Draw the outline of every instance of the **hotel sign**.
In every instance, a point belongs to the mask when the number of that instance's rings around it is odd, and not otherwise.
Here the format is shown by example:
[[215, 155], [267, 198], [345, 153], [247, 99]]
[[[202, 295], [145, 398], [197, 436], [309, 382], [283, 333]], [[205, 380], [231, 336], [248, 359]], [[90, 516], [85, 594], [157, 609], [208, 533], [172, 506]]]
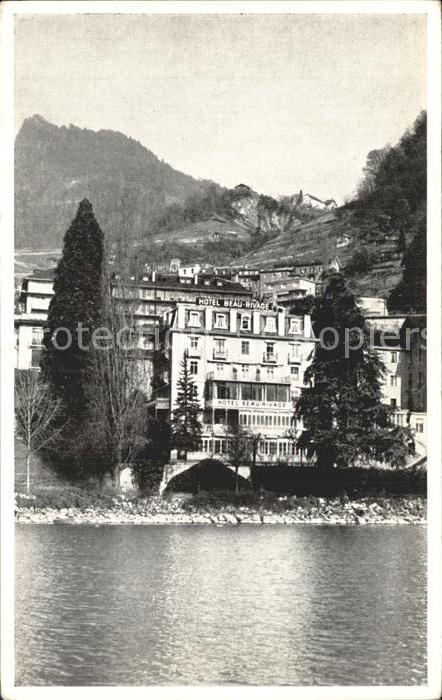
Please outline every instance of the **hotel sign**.
[[234, 298], [227, 299], [219, 297], [219, 298], [198, 297], [196, 300], [197, 305], [202, 306], [209, 307], [241, 309], [250, 310], [262, 310], [266, 311], [271, 309], [271, 304], [253, 299], [249, 300]]
[[277, 409], [292, 410], [294, 405], [290, 402], [270, 401], [239, 400], [233, 399], [212, 399], [211, 403], [214, 408], [254, 408]]

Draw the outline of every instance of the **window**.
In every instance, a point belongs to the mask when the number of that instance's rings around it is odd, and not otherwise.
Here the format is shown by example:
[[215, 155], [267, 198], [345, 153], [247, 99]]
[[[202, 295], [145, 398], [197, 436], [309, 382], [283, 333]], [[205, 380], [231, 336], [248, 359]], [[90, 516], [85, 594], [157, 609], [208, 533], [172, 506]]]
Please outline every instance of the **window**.
[[393, 399], [390, 399], [390, 405], [394, 408], [398, 407], [397, 406], [397, 400], [395, 398], [391, 398]]
[[249, 366], [247, 365], [242, 365], [241, 367], [243, 376], [247, 376], [249, 373]]
[[217, 386], [217, 398], [222, 399], [238, 399], [238, 386], [232, 383], [220, 382]]
[[277, 453], [277, 442], [273, 441], [270, 441], [269, 444], [269, 455], [271, 456], [275, 456]]
[[276, 333], [276, 321], [275, 317], [271, 316], [267, 316], [265, 321], [264, 332], [275, 333]]
[[267, 401], [276, 401], [276, 386], [271, 384], [268, 384], [266, 390], [266, 397]]
[[194, 360], [191, 360], [190, 363], [190, 374], [194, 375], [198, 373], [198, 362]]
[[397, 387], [397, 376], [395, 375], [391, 375], [390, 378], [390, 385], [393, 387]]
[[295, 366], [292, 366], [290, 370], [293, 379], [299, 379], [299, 367]]
[[274, 343], [266, 343], [265, 358], [266, 361], [272, 361], [276, 358], [274, 352]]
[[196, 336], [190, 338], [190, 345], [191, 349], [197, 350], [199, 346], [199, 337], [194, 337]]
[[260, 368], [257, 368], [256, 371], [256, 380], [259, 381], [260, 381], [261, 377], [261, 372]]
[[251, 326], [251, 319], [250, 315], [242, 315], [241, 318], [241, 330], [250, 330]]
[[244, 354], [249, 355], [250, 351], [250, 342], [248, 341], [242, 341], [241, 344], [241, 353]]
[[241, 385], [241, 398], [244, 400], [252, 400], [252, 386], [253, 385], [244, 383], [242, 384]]
[[416, 432], [421, 433], [425, 432], [424, 431], [424, 429], [423, 422], [419, 421], [416, 421]]
[[291, 343], [290, 346], [290, 359], [295, 361], [299, 361], [300, 359], [300, 344], [298, 343]]
[[189, 314], [189, 326], [193, 327], [197, 327], [201, 326], [200, 316], [200, 312], [191, 311]]
[[215, 359], [226, 359], [227, 355], [226, 350], [226, 343], [225, 339], [215, 339], [214, 358]]
[[31, 351], [31, 365], [34, 369], [35, 368], [40, 366], [40, 360], [41, 352], [40, 348], [32, 348]]
[[419, 371], [418, 378], [418, 387], [421, 388], [423, 384], [423, 375], [422, 371]]
[[39, 345], [42, 343], [43, 335], [43, 330], [40, 328], [32, 328], [32, 345]]
[[390, 359], [391, 363], [397, 363], [397, 352], [391, 352], [391, 357]]
[[221, 314], [217, 313], [215, 316], [215, 326], [213, 327], [220, 329], [227, 329], [227, 318], [226, 314]]
[[267, 376], [269, 377], [273, 377], [274, 375], [274, 369], [273, 367], [269, 367], [268, 369], [267, 367]]
[[291, 318], [290, 320], [289, 331], [288, 329], [289, 334], [300, 334], [301, 332], [301, 319], [299, 318]]
[[262, 401], [263, 399], [264, 392], [264, 388], [262, 384], [252, 384], [252, 390], [251, 388], [252, 395], [252, 399], [256, 401]]

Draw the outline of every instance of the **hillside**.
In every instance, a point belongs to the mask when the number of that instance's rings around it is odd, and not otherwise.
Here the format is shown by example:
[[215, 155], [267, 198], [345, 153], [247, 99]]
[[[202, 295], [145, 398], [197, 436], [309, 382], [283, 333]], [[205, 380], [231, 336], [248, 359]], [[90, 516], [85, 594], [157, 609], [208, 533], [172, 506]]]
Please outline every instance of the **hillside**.
[[[16, 255], [17, 276], [26, 274], [34, 262], [36, 253], [53, 261], [79, 202], [85, 195], [92, 203], [99, 223], [116, 251], [124, 252], [133, 268], [138, 269], [145, 264], [170, 262], [171, 258], [180, 258], [183, 263], [201, 262], [222, 265], [261, 267], [317, 258], [325, 263], [336, 254], [354, 291], [359, 294], [389, 296], [402, 278], [402, 262], [408, 249], [420, 251], [418, 277], [425, 281], [424, 251], [416, 239], [426, 242], [426, 116], [423, 112], [396, 146], [370, 151], [355, 200], [338, 209], [333, 199], [321, 201], [315, 195], [301, 192], [276, 199], [255, 191], [243, 183], [229, 190], [212, 182], [197, 180], [173, 169], [138, 142], [118, 132], [81, 129], [71, 125], [58, 127], [37, 116], [25, 120], [16, 139], [15, 154], [16, 208], [15, 221], [16, 248], [28, 249]], [[397, 308], [410, 306], [410, 288], [401, 289], [392, 296]]]
[[17, 258], [17, 264], [24, 269], [30, 259], [28, 253], [61, 249], [62, 238], [74, 215], [79, 201], [86, 196], [91, 202], [98, 220], [107, 237], [121, 252], [123, 243], [127, 255], [136, 250], [138, 260], [162, 262], [178, 255], [175, 246], [183, 259], [201, 258], [207, 262], [226, 263], [235, 257], [257, 248], [268, 240], [322, 213], [326, 209], [336, 206], [334, 200], [323, 202], [314, 196], [302, 193], [277, 199], [256, 192], [243, 183], [229, 190], [212, 182], [198, 180], [175, 170], [138, 142], [118, 132], [102, 130], [97, 132], [71, 125], [58, 127], [37, 115], [25, 120], [16, 138], [15, 149], [15, 248], [24, 254]]
[[[419, 261], [414, 261], [411, 276], [417, 280], [420, 287], [425, 286], [426, 275], [425, 260], [426, 218], [426, 114], [421, 113], [412, 128], [407, 130], [397, 145], [370, 152], [367, 157], [367, 164], [355, 199], [347, 205], [326, 213], [322, 212], [313, 220], [301, 223], [269, 240], [258, 249], [246, 253], [234, 261], [235, 266], [263, 267], [269, 265], [288, 264], [292, 261], [318, 259], [325, 262], [337, 255], [354, 292], [361, 295], [388, 297], [401, 281], [403, 260], [406, 264], [417, 245], [420, 252]], [[400, 289], [400, 294], [394, 293], [391, 304], [392, 310], [407, 310], [411, 302], [404, 302], [404, 290]], [[413, 308], [422, 307], [422, 302], [414, 302]], [[421, 289], [418, 296], [423, 297]]]
[[63, 236], [73, 217], [80, 200], [85, 197], [89, 198], [103, 227], [111, 232], [129, 228], [131, 236], [142, 236], [148, 227], [154, 212], [174, 203], [182, 203], [190, 196], [202, 197], [211, 183], [198, 180], [175, 170], [138, 142], [118, 132], [103, 130], [96, 132], [71, 125], [58, 127], [36, 115], [24, 121], [15, 141], [15, 243], [17, 248], [29, 248], [36, 250], [60, 248]]

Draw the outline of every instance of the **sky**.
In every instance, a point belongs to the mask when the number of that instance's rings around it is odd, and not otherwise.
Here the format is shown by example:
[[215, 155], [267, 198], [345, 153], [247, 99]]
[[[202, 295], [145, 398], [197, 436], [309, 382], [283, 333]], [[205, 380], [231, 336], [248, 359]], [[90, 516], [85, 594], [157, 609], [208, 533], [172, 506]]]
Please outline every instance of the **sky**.
[[340, 203], [356, 189], [368, 151], [396, 142], [426, 104], [426, 43], [424, 15], [402, 14], [339, 14], [181, 15], [67, 14], [15, 16], [15, 121], [17, 131], [25, 118], [37, 114], [58, 125], [71, 124], [96, 130], [112, 128], [136, 139], [173, 167], [198, 178], [207, 178], [229, 187], [243, 182], [257, 191], [274, 196], [292, 194], [302, 189], [320, 198], [334, 198]]

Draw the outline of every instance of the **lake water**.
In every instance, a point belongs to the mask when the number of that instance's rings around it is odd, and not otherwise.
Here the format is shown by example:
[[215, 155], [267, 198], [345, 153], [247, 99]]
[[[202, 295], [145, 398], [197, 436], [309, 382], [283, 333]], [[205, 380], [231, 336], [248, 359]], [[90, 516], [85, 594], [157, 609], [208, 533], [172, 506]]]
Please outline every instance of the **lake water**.
[[180, 684], [323, 685], [426, 684], [426, 532], [423, 526], [225, 526], [139, 526], [135, 525], [79, 526], [18, 524], [16, 534], [16, 685], [121, 685]]

